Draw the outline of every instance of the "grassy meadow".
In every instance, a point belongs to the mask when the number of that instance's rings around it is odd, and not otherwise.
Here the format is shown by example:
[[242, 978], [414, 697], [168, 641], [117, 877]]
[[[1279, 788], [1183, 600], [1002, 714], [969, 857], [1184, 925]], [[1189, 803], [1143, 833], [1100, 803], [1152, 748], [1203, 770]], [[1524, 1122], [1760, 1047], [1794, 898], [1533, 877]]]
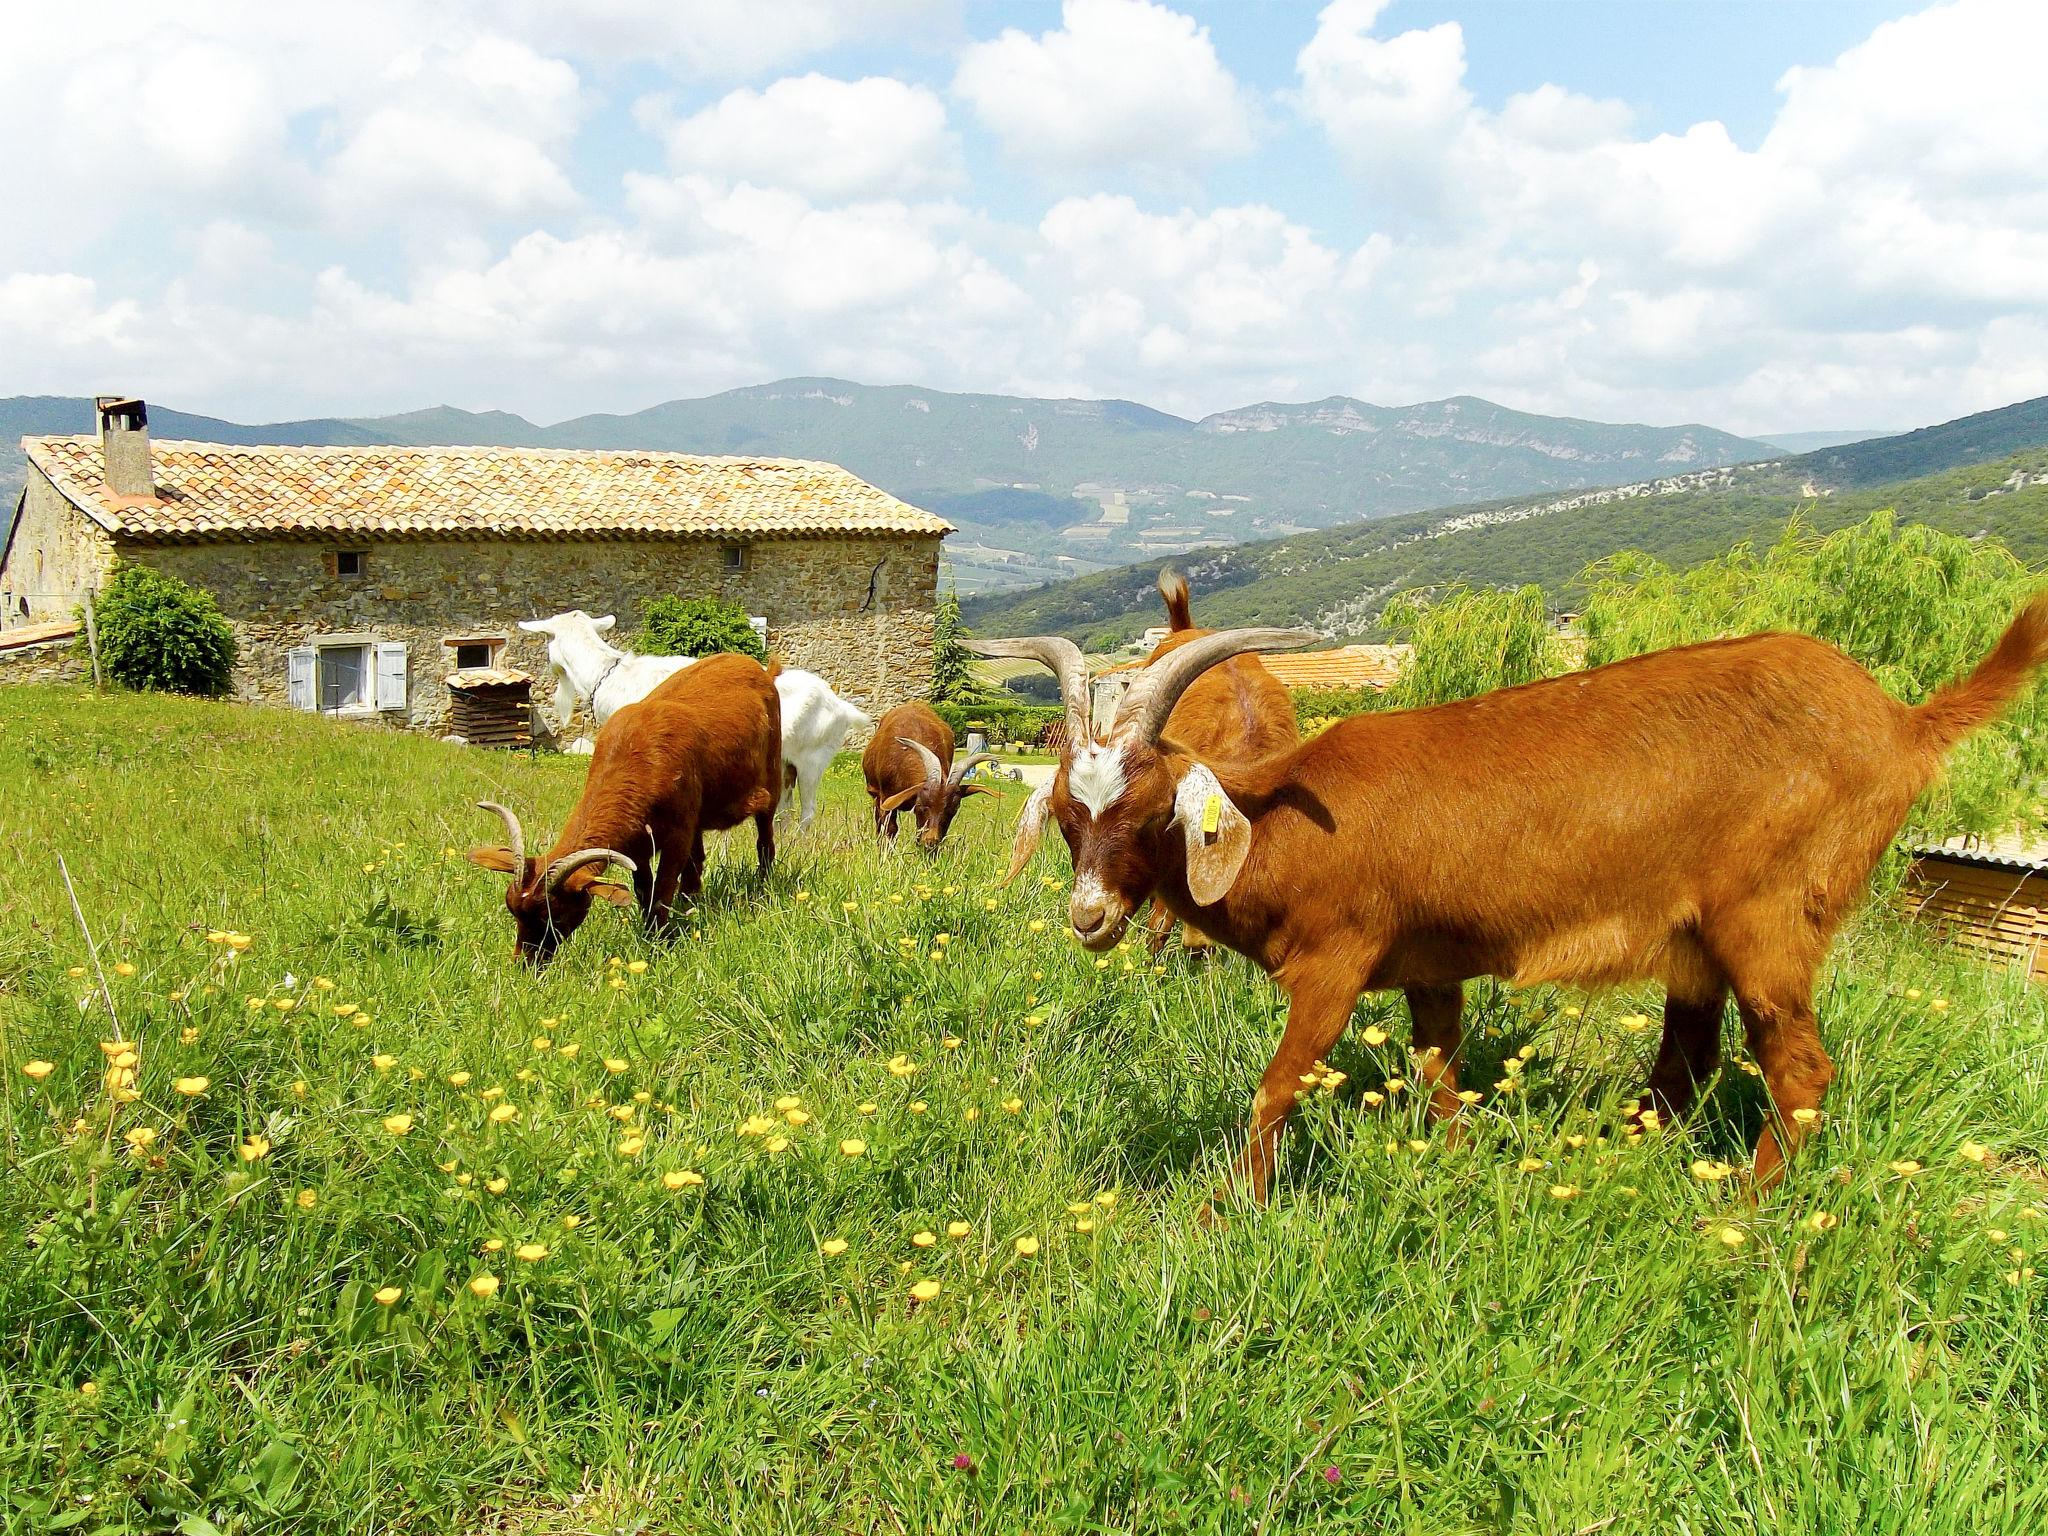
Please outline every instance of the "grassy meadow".
[[546, 839], [579, 791], [583, 760], [528, 760], [238, 706], [17, 687], [0, 698], [0, 1278], [0, 1525], [20, 1531], [403, 1532], [2035, 1531], [2047, 1520], [2048, 1218], [2048, 1013], [2038, 988], [1937, 952], [1877, 912], [1846, 934], [1821, 993], [1824, 1037], [1840, 1068], [1822, 1127], [1780, 1191], [1751, 1206], [1729, 1176], [1762, 1112], [1738, 1049], [1693, 1128], [1630, 1144], [1613, 1132], [1654, 1051], [1656, 997], [1471, 988], [1468, 1082], [1488, 1092], [1453, 1149], [1404, 1089], [1406, 1020], [1397, 998], [1369, 998], [1292, 1133], [1271, 1207], [1196, 1225], [1279, 1028], [1279, 994], [1244, 961], [1085, 955], [1063, 933], [1065, 854], [1057, 839], [1013, 888], [997, 890], [1019, 795], [969, 804], [936, 858], [875, 852], [852, 759], [836, 766], [820, 828], [786, 840], [771, 886], [754, 890], [750, 832], [720, 848], [703, 908], [669, 945], [602, 910], [539, 980], [514, 965], [501, 884], [456, 853], [499, 830], [472, 802], [501, 798]]

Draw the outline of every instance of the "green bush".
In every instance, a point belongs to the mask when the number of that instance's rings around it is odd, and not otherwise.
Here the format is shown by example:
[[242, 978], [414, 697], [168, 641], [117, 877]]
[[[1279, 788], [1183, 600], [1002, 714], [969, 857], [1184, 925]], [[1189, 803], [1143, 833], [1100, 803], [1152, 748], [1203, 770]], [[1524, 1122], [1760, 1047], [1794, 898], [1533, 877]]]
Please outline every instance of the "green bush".
[[975, 702], [965, 703], [934, 700], [932, 708], [953, 729], [957, 740], [964, 742], [970, 729], [982, 731], [994, 744], [1014, 741], [1033, 742], [1046, 724], [1061, 717], [1063, 710], [1060, 706], [1043, 707], [1031, 705]]
[[1545, 675], [1550, 651], [1548, 614], [1541, 589], [1529, 584], [1513, 590], [1472, 590], [1458, 584], [1435, 597], [1419, 592], [1403, 593], [1388, 604], [1384, 615], [1389, 625], [1408, 632], [1415, 651], [1391, 693], [1393, 701], [1404, 708], [1446, 702], [1530, 681]]
[[126, 567], [117, 572], [93, 604], [101, 665], [116, 682], [135, 689], [215, 696], [227, 693], [236, 656], [236, 636], [210, 593], [146, 567]]
[[1388, 707], [1388, 696], [1380, 690], [1367, 687], [1328, 689], [1303, 689], [1295, 691], [1292, 696], [1298, 725], [1306, 732], [1312, 724], [1324, 724], [1353, 715]]
[[726, 651], [766, 661], [765, 646], [740, 605], [712, 597], [682, 598], [669, 594], [647, 604], [643, 616], [642, 646], [651, 654], [698, 657]]

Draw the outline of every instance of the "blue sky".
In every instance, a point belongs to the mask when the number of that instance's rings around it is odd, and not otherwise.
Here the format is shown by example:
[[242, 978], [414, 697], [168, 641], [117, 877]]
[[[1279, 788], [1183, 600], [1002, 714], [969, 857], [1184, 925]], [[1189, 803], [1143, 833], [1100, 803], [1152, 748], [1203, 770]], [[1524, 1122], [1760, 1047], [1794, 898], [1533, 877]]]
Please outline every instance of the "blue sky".
[[2033, 1], [1339, 0], [1066, 0], [1037, 4], [942, 0], [371, 0], [325, 10], [232, 0], [108, 0], [85, 20], [36, 7], [12, 17], [0, 72], [0, 183], [18, 217], [0, 227], [0, 393], [126, 391], [247, 419], [405, 409], [439, 401], [555, 419], [808, 372], [953, 389], [1124, 396], [1192, 415], [1261, 399], [1349, 394], [1386, 404], [1472, 392], [1529, 410], [1767, 431], [1908, 426], [2048, 391], [2048, 96], [2009, 61], [2048, 57], [2048, 6]]

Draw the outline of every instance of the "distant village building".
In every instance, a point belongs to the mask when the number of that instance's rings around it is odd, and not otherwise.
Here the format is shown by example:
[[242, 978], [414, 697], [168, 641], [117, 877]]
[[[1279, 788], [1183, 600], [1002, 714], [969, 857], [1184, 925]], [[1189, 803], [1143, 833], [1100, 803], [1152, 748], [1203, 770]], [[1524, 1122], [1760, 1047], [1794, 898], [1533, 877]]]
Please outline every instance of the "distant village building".
[[1266, 654], [1259, 660], [1290, 692], [1365, 690], [1383, 691], [1393, 686], [1413, 653], [1410, 645], [1357, 644], [1324, 650]]
[[153, 567], [213, 592], [241, 642], [234, 687], [241, 698], [441, 732], [450, 722], [449, 675], [479, 669], [543, 672], [545, 641], [518, 630], [516, 621], [574, 608], [617, 615], [622, 632], [637, 629], [646, 603], [665, 594], [724, 597], [764, 623], [769, 649], [789, 665], [811, 669], [872, 714], [929, 692], [939, 548], [951, 526], [829, 464], [797, 460], [703, 457], [659, 452], [391, 447], [252, 447], [150, 440], [141, 400], [101, 400], [98, 436], [26, 437], [27, 480], [0, 563], [0, 632], [61, 622], [121, 564]]

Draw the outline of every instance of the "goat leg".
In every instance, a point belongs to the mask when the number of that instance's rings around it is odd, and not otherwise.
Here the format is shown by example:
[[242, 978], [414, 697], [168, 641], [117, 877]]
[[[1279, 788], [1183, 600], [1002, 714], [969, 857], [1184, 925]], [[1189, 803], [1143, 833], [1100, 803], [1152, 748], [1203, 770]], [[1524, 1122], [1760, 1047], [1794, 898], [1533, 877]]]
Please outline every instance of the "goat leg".
[[1428, 1110], [1434, 1120], [1450, 1122], [1446, 1134], [1447, 1143], [1456, 1145], [1462, 1134], [1456, 1118], [1465, 1106], [1458, 1096], [1464, 998], [1461, 982], [1443, 986], [1414, 986], [1404, 990], [1411, 1017], [1411, 1044], [1417, 1081], [1429, 1090]]
[[[1369, 968], [1341, 975], [1312, 972], [1287, 983], [1291, 1007], [1282, 1038], [1253, 1098], [1246, 1144], [1225, 1186], [1217, 1191], [1211, 1202], [1226, 1199], [1233, 1188], [1243, 1188], [1255, 1203], [1264, 1205], [1283, 1124], [1302, 1088], [1301, 1078], [1336, 1042], [1348, 1024], [1360, 990], [1359, 976]], [[1213, 1209], [1204, 1216], [1213, 1220]]]

